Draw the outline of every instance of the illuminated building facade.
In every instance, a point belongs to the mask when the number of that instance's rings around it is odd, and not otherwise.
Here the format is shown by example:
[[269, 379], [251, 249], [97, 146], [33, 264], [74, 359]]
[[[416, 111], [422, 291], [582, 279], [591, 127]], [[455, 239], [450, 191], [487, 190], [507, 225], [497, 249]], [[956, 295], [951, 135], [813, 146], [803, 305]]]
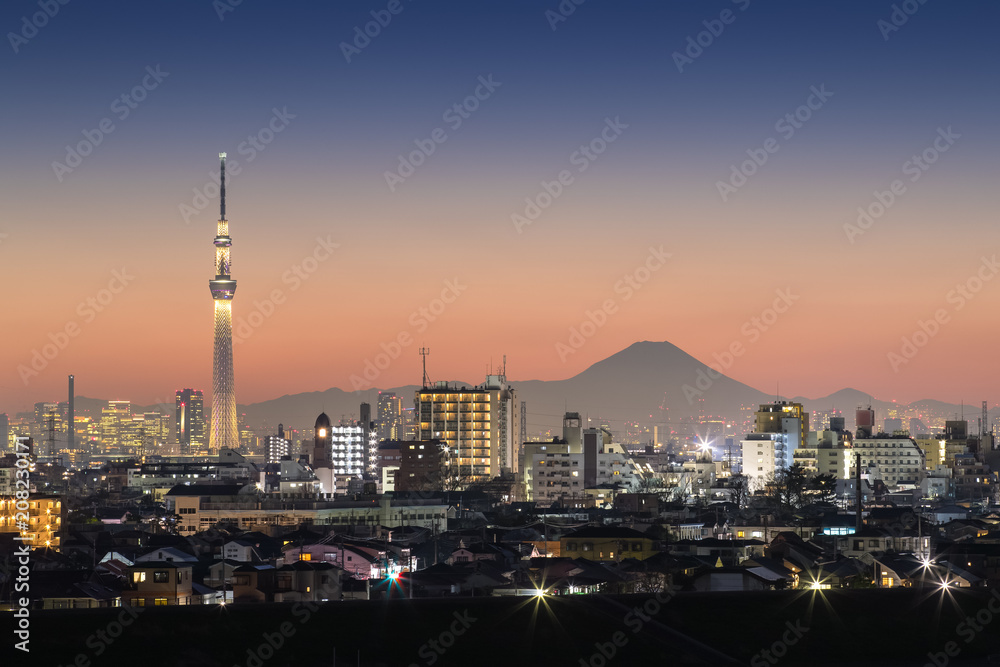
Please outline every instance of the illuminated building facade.
[[180, 445], [181, 453], [186, 454], [202, 450], [205, 445], [205, 422], [203, 408], [203, 394], [202, 390], [185, 389], [175, 391], [175, 426], [176, 440]]
[[622, 492], [631, 492], [639, 489], [642, 472], [621, 444], [613, 443], [610, 432], [605, 429], [582, 429], [580, 444], [573, 444], [573, 427], [566, 428], [576, 413], [568, 413], [564, 419], [564, 435], [570, 435], [562, 441], [539, 445], [534, 443], [525, 448], [531, 452], [531, 474], [526, 485], [528, 500], [544, 507], [559, 502], [566, 506], [601, 506], [601, 503], [591, 504], [585, 502], [581, 505], [576, 502], [594, 495], [593, 491], [615, 489]]
[[[122, 454], [140, 456], [148, 454], [162, 452], [162, 447], [171, 440], [169, 416], [158, 412], [150, 412], [132, 415], [130, 401], [109, 401], [108, 407], [102, 409], [100, 428], [100, 440], [105, 453]], [[83, 428], [89, 428], [89, 424], [81, 422]]]
[[346, 530], [348, 526], [393, 526], [406, 525], [444, 532], [447, 528], [448, 505], [429, 499], [396, 500], [385, 494], [375, 499], [339, 499], [319, 500], [313, 497], [293, 498], [270, 495], [247, 502], [248, 495], [240, 493], [241, 485], [193, 485], [177, 485], [165, 495], [166, 508], [179, 516], [177, 531], [180, 535], [188, 536], [208, 529], [222, 521], [236, 524], [245, 530], [254, 530], [270, 526], [338, 526]]
[[809, 424], [809, 413], [804, 410], [802, 404], [782, 401], [771, 404], [761, 404], [755, 416], [755, 433], [776, 433], [789, 432], [794, 423], [788, 420], [795, 420], [794, 425], [798, 426], [798, 442], [804, 444], [808, 442]]
[[317, 474], [324, 483], [324, 492], [331, 492], [332, 488], [323, 477], [319, 469], [329, 469], [334, 476], [347, 475], [361, 478], [372, 465], [377, 465], [377, 446], [374, 432], [369, 428], [365, 428], [362, 423], [343, 420], [337, 425], [332, 425], [328, 416], [323, 412], [317, 419], [314, 428], [314, 439], [312, 465]]
[[854, 438], [848, 461], [851, 476], [855, 475], [856, 456], [860, 454], [863, 475], [870, 472], [876, 475], [890, 488], [901, 486], [912, 488], [919, 486], [925, 475], [925, 454], [912, 438], [905, 436], [883, 436], [868, 438]]
[[335, 475], [353, 475], [360, 476], [364, 474], [368, 467], [369, 459], [369, 443], [366, 438], [367, 432], [359, 423], [351, 424], [343, 422], [339, 425], [331, 427], [330, 450], [330, 463]]
[[[58, 550], [60, 539], [57, 534], [61, 527], [61, 501], [58, 495], [31, 494], [27, 501], [19, 501], [11, 496], [0, 497], [0, 533], [20, 533], [25, 540], [21, 543], [33, 548], [46, 547]], [[28, 518], [27, 525], [19, 527], [17, 513], [27, 511]], [[27, 510], [18, 509], [17, 502], [28, 504]]]
[[377, 427], [379, 440], [401, 440], [401, 415], [402, 409], [401, 400], [395, 393], [379, 391], [377, 409], [378, 410]]
[[794, 463], [794, 451], [808, 444], [809, 422], [809, 413], [803, 410], [802, 404], [783, 401], [770, 404], [761, 404], [755, 415], [755, 431], [741, 441], [742, 455], [742, 473], [747, 476], [761, 480], [771, 475], [790, 468]]
[[160, 454], [164, 452], [164, 446], [168, 444], [171, 438], [169, 415], [156, 412], [147, 412], [142, 415], [142, 435], [143, 449], [142, 454]]
[[265, 463], [279, 463], [282, 458], [291, 456], [291, 442], [285, 436], [283, 424], [279, 424], [277, 434], [267, 436], [265, 440]]
[[473, 388], [456, 388], [440, 382], [435, 388], [425, 388], [417, 391], [415, 397], [418, 430], [416, 440], [439, 440], [446, 444], [446, 462], [449, 477], [464, 481], [489, 481], [505, 470], [516, 472], [518, 466], [519, 444], [516, 439], [519, 409], [514, 390], [507, 382], [504, 375], [489, 375], [483, 385]]
[[134, 446], [135, 435], [132, 431], [132, 419], [130, 401], [109, 401], [107, 407], [102, 409], [102, 413], [100, 426], [101, 432], [101, 444], [106, 451], [117, 453], [122, 453], [127, 449]]
[[209, 282], [214, 305], [213, 391], [209, 448], [213, 454], [224, 448], [238, 449], [239, 439], [233, 369], [232, 326], [232, 304], [237, 284], [231, 277], [231, 241], [225, 210], [225, 153], [220, 153], [220, 217], [217, 227], [217, 234], [214, 240], [216, 277]]

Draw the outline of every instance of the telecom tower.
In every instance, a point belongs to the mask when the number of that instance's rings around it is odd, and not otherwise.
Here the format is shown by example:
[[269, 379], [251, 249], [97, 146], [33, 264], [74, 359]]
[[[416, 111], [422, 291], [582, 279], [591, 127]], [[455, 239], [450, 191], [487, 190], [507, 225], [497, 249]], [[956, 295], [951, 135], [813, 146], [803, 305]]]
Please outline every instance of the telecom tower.
[[232, 302], [237, 284], [231, 277], [230, 239], [225, 210], [225, 169], [226, 153], [220, 153], [220, 216], [214, 241], [216, 277], [208, 282], [214, 302], [214, 332], [213, 387], [210, 438], [209, 446], [212, 453], [224, 448], [239, 448], [239, 438], [233, 370], [232, 339]]

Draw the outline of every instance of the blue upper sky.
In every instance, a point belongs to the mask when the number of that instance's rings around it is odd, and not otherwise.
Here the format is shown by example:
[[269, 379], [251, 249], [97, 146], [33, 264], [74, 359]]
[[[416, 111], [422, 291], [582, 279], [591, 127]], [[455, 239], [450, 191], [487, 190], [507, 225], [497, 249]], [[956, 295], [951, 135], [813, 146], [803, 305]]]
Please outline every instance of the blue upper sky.
[[[457, 274], [477, 297], [461, 299], [423, 341], [450, 353], [437, 358], [440, 377], [468, 377], [490, 357], [507, 353], [525, 377], [564, 378], [638, 340], [670, 340], [703, 361], [740, 339], [741, 326], [790, 285], [803, 299], [729, 374], [757, 387], [788, 386], [791, 394], [818, 395], [852, 385], [889, 399], [899, 390], [958, 401], [966, 384], [985, 394], [1000, 367], [983, 369], [977, 381], [957, 375], [941, 385], [947, 369], [994, 359], [989, 335], [999, 299], [987, 295], [969, 303], [920, 355], [900, 370], [886, 361], [920, 320], [930, 317], [956, 283], [968, 279], [995, 242], [997, 128], [1000, 3], [985, 0], [701, 1], [568, 0], [309, 2], [8, 0], [0, 4], [3, 152], [0, 158], [0, 262], [9, 276], [32, 273], [31, 284], [10, 277], [5, 315], [13, 338], [4, 353], [0, 401], [45, 400], [69, 367], [106, 364], [109, 355], [168, 349], [184, 361], [134, 379], [135, 401], [167, 394], [178, 386], [209, 387], [208, 329], [192, 323], [205, 313], [216, 200], [210, 191], [189, 220], [182, 214], [205, 190], [220, 150], [243, 163], [229, 184], [238, 318], [273, 289], [289, 289], [280, 277], [327, 234], [344, 246], [240, 351], [241, 402], [310, 388], [351, 387], [347, 379]], [[87, 329], [26, 393], [16, 368], [75, 316], [77, 303], [98, 291], [126, 259], [144, 269], [132, 288]], [[561, 359], [556, 347], [648, 251], [663, 244], [673, 252], [672, 264], [575, 354]], [[949, 127], [961, 138], [860, 240], [845, 235], [844, 227]], [[510, 222], [611, 121], [628, 128], [529, 229], [518, 231]], [[287, 345], [318, 303], [329, 304], [329, 326], [344, 351], [319, 372]], [[404, 184], [390, 190], [384, 175], [439, 128], [447, 137]], [[718, 185], [773, 138], [778, 148], [737, 193], [722, 199]], [[378, 305], [359, 327], [345, 327], [332, 313], [358, 295]], [[414, 351], [379, 380], [392, 387], [420, 378]], [[246, 142], [275, 123], [275, 112], [288, 124], [259, 151]], [[89, 154], [67, 174], [57, 168], [80, 143]], [[478, 107], [458, 124], [448, 112], [458, 102]], [[793, 127], [784, 117], [798, 112], [810, 120]], [[877, 335], [857, 319], [877, 318]], [[37, 230], [58, 231], [39, 246]]]

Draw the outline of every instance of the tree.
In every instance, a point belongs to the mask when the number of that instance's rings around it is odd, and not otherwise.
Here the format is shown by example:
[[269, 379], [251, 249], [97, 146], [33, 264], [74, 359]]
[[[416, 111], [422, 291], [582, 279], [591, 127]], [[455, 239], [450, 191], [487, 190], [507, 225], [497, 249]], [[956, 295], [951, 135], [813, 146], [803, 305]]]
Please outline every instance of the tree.
[[803, 466], [796, 463], [786, 470], [785, 479], [789, 507], [794, 508], [801, 507], [804, 503], [804, 498], [808, 480], [808, 476]]
[[836, 496], [836, 486], [837, 480], [835, 476], [831, 474], [820, 474], [811, 478], [808, 483], [808, 490], [811, 491], [817, 502], [832, 502]]
[[786, 469], [781, 470], [776, 476], [778, 483], [778, 498], [781, 505], [788, 510], [794, 510], [804, 505], [804, 498], [807, 482], [807, 476], [803, 467], [797, 463]]
[[458, 470], [458, 465], [453, 468], [449, 467], [446, 471], [442, 479], [442, 485], [444, 490], [449, 491], [461, 491], [466, 489], [469, 485], [473, 483], [474, 479], [471, 472], [465, 473]]
[[799, 464], [794, 464], [790, 467], [778, 470], [766, 476], [763, 481], [764, 496], [770, 499], [782, 509], [792, 511], [802, 506], [807, 482], [807, 478], [804, 468]]
[[669, 583], [669, 577], [666, 575], [653, 569], [647, 561], [643, 561], [631, 572], [631, 577], [633, 584], [635, 593], [657, 593], [666, 590]]
[[751, 487], [750, 478], [741, 474], [733, 476], [730, 480], [729, 487], [732, 491], [731, 498], [732, 502], [737, 506], [737, 509], [742, 510], [747, 506], [751, 492]]

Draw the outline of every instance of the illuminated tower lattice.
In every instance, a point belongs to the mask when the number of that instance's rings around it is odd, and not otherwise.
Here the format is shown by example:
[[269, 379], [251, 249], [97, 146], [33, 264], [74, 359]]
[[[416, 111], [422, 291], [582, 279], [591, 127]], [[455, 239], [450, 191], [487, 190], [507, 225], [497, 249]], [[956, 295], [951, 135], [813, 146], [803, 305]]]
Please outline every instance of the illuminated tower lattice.
[[232, 341], [232, 301], [236, 288], [236, 281], [231, 278], [231, 262], [230, 253], [231, 243], [225, 209], [225, 167], [226, 153], [220, 153], [221, 168], [220, 179], [220, 218], [215, 239], [215, 278], [209, 282], [214, 304], [215, 315], [214, 320], [213, 387], [210, 438], [209, 446], [212, 453], [224, 448], [238, 448], [239, 442], [233, 366]]

